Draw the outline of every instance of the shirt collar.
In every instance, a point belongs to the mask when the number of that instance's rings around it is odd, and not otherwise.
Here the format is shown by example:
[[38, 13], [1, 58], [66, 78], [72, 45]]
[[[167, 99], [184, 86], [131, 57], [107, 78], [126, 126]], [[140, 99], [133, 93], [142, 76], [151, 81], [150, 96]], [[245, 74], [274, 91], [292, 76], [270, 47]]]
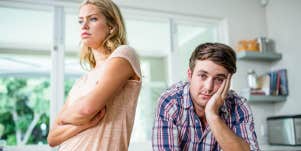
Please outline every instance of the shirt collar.
[[190, 90], [190, 83], [188, 82], [184, 85], [183, 94], [183, 106], [186, 110], [187, 109], [191, 107], [193, 107], [192, 100], [191, 98], [189, 88]]

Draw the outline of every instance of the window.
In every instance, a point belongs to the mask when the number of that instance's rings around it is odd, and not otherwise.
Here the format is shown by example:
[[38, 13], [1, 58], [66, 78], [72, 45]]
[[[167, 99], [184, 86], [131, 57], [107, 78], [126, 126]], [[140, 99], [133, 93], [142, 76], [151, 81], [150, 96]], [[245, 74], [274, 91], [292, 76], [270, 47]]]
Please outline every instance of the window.
[[166, 58], [162, 57], [141, 57], [141, 66], [142, 70], [143, 78], [142, 88], [139, 97], [136, 112], [135, 122], [132, 135], [131, 142], [136, 144], [141, 143], [149, 142], [151, 139], [151, 131], [153, 124], [154, 120], [153, 120], [155, 113], [155, 108], [158, 102], [156, 101], [162, 92], [167, 86]]
[[79, 58], [75, 55], [80, 51], [80, 25], [78, 22], [78, 16], [77, 11], [73, 10], [65, 10], [67, 11], [65, 14], [65, 43], [67, 56], [71, 56]]
[[30, 50], [48, 51], [51, 47], [52, 37], [52, 13], [49, 8], [44, 8], [45, 10], [22, 9], [18, 8], [12, 8], [0, 7], [1, 22], [1, 26], [0, 31], [1, 35], [6, 35], [0, 37], [0, 43], [2, 48], [18, 48], [23, 50], [21, 51]]
[[0, 129], [0, 138], [6, 145], [41, 144], [47, 144], [46, 139], [49, 127], [49, 103], [50, 97], [49, 86], [50, 58], [50, 53], [52, 33], [51, 30], [52, 14], [48, 7], [43, 10], [24, 9], [16, 8], [0, 7], [1, 22], [0, 27], [0, 31], [1, 35], [6, 35], [0, 37], [0, 90], [0, 124], [3, 129]]
[[65, 38], [66, 36], [65, 43], [66, 47], [65, 54], [65, 77], [64, 75], [65, 83], [65, 101], [69, 91], [76, 80], [86, 72], [87, 71], [84, 71], [80, 65], [79, 55], [80, 49], [80, 26], [78, 22], [78, 15], [75, 10], [67, 10], [67, 12], [65, 12]]
[[[151, 138], [151, 130], [153, 123], [153, 119], [155, 111], [156, 101], [163, 89], [167, 88], [167, 73], [167, 63], [166, 58], [170, 51], [170, 27], [168, 19], [162, 19], [158, 20], [154, 19], [149, 20], [125, 15], [125, 20], [128, 39], [130, 45], [135, 48], [137, 52], [140, 56], [140, 60], [142, 73], [142, 86], [137, 105], [135, 121], [132, 134], [131, 141], [130, 150], [137, 150], [137, 145], [146, 143], [150, 142]], [[151, 146], [147, 144], [146, 148], [150, 148]]]
[[175, 49], [172, 54], [173, 58], [172, 57], [174, 67], [173, 69], [177, 71], [183, 71], [173, 75], [173, 81], [187, 80], [187, 72], [186, 72], [189, 66], [189, 59], [191, 54], [198, 45], [202, 43], [209, 42], [214, 42], [218, 40], [217, 33], [216, 35], [218, 26], [216, 24], [202, 23], [198, 23], [191, 21], [175, 21], [175, 26], [176, 30], [175, 39], [176, 43], [175, 44]]
[[141, 56], [167, 56], [170, 50], [170, 35], [169, 22], [166, 18], [166, 20], [154, 20], [156, 21], [142, 19], [132, 18], [128, 17], [130, 18], [125, 18], [125, 21], [127, 33], [129, 44], [135, 48]]
[[5, 140], [6, 145], [40, 144], [47, 144], [46, 140], [49, 127], [49, 105], [50, 95], [49, 70], [49, 64], [47, 64], [47, 60], [49, 60], [49, 56], [42, 57], [21, 55], [8, 55], [0, 54], [0, 63], [6, 65], [0, 67], [1, 74], [0, 75], [0, 118], [0, 123], [3, 127], [3, 131], [0, 139]]

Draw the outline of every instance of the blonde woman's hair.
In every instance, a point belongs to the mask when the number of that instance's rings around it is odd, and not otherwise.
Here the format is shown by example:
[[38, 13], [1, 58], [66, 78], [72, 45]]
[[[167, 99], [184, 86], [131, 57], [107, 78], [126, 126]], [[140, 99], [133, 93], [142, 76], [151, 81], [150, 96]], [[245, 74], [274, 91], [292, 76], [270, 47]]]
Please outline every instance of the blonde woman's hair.
[[[84, 0], [81, 5], [81, 7], [88, 4], [91, 4], [96, 6], [101, 14], [106, 18], [107, 25], [112, 28], [110, 31], [110, 33], [103, 42], [102, 45], [108, 51], [104, 53], [109, 56], [118, 46], [122, 45], [127, 44], [126, 36], [126, 32], [123, 18], [119, 9], [117, 5], [111, 0]], [[81, 49], [80, 58], [80, 63], [83, 68], [86, 68], [85, 63], [88, 63], [90, 69], [95, 67], [96, 63], [94, 56], [90, 47], [86, 46], [83, 44]]]

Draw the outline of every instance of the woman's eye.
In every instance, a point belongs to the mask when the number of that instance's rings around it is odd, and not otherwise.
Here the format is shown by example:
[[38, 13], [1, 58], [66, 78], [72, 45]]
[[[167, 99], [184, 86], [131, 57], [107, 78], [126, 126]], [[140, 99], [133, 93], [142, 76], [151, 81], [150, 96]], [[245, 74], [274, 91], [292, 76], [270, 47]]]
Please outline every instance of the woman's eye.
[[81, 24], [84, 22], [81, 20], [79, 20], [78, 23]]
[[90, 21], [94, 22], [97, 21], [97, 18], [90, 18]]

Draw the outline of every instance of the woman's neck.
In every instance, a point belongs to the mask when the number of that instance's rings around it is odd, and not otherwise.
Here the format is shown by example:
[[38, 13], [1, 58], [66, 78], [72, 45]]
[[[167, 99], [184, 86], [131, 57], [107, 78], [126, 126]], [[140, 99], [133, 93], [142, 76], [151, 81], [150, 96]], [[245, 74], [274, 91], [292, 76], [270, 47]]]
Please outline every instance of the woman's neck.
[[108, 56], [105, 52], [106, 52], [104, 48], [99, 48], [97, 49], [92, 49], [93, 54], [96, 62], [95, 68], [97, 68], [101, 66], [104, 61], [105, 61]]

